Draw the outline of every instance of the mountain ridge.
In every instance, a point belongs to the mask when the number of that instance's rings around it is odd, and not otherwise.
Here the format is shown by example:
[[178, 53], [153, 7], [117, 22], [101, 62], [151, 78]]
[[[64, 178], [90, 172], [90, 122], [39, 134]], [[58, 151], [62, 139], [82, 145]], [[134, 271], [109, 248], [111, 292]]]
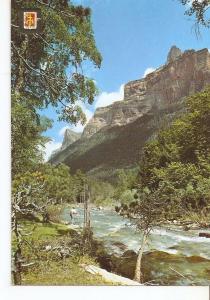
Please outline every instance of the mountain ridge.
[[91, 175], [102, 177], [104, 172], [112, 174], [118, 168], [129, 168], [137, 164], [141, 156], [141, 151], [145, 143], [156, 135], [158, 131], [165, 123], [169, 124], [176, 114], [183, 110], [184, 106], [184, 98], [202, 90], [206, 85], [210, 84], [210, 54], [207, 49], [196, 50], [188, 50], [183, 52], [174, 45], [170, 50], [168, 55], [166, 64], [160, 67], [153, 72], [149, 74], [144, 78], [131, 81], [124, 85], [124, 100], [115, 102], [107, 107], [98, 108], [92, 118], [85, 127], [80, 139], [69, 145], [63, 150], [56, 153], [50, 161], [54, 164], [62, 162], [70, 166], [73, 173], [77, 169], [81, 169]]

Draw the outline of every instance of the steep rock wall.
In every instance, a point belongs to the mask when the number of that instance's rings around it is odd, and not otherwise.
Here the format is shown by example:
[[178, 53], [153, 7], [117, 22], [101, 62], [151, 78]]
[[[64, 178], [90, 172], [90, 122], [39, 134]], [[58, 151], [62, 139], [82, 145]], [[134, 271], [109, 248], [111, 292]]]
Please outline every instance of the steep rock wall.
[[91, 175], [103, 178], [107, 178], [113, 175], [118, 168], [131, 168], [137, 164], [141, 156], [141, 151], [145, 143], [154, 137], [161, 128], [169, 124], [174, 117], [184, 109], [183, 101], [186, 97], [202, 90], [210, 83], [210, 54], [206, 48], [198, 51], [190, 50], [181, 53], [176, 50], [176, 54], [168, 56], [167, 63], [145, 77], [145, 78], [129, 82], [124, 86], [124, 100], [116, 102], [109, 106], [97, 109], [93, 117], [86, 126], [80, 139], [54, 155], [50, 162], [56, 164], [63, 162], [70, 166], [73, 172], [79, 168]]
[[85, 128], [81, 138], [88, 138], [104, 127], [122, 126], [135, 121], [137, 118], [141, 117], [155, 106], [160, 109], [170, 109], [178, 104], [179, 101], [184, 97], [195, 93], [203, 89], [203, 87], [210, 83], [210, 54], [207, 48], [199, 51], [189, 50], [177, 56], [174, 56], [169, 60], [170, 62], [149, 74], [143, 79], [132, 81], [126, 84], [124, 88], [124, 100], [116, 102], [109, 106], [97, 109], [93, 118], [89, 122]]

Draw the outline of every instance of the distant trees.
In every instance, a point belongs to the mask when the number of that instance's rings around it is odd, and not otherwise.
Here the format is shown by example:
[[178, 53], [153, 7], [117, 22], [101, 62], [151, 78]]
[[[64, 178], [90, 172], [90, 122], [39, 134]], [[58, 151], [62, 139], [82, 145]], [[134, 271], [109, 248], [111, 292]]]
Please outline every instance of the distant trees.
[[[49, 200], [51, 200], [52, 203], [57, 204], [76, 202], [76, 198], [78, 193], [80, 189], [79, 185], [75, 186], [76, 178], [70, 174], [70, 170], [68, 166], [61, 164], [55, 167], [56, 166], [52, 166], [49, 164], [43, 164], [45, 165], [40, 166], [39, 170], [43, 173], [43, 175], [45, 183], [45, 194]], [[82, 185], [82, 181], [80, 181], [80, 186]]]
[[105, 182], [98, 180], [91, 180], [90, 178], [88, 185], [89, 183], [91, 195], [91, 202], [95, 204], [96, 205], [105, 205], [109, 206], [113, 204], [115, 200], [114, 199], [114, 187], [109, 182]]
[[61, 164], [57, 166], [53, 166], [49, 164], [39, 164], [33, 172], [28, 171], [23, 174], [19, 174], [14, 177], [13, 184], [13, 194], [18, 193], [22, 186], [29, 187], [34, 185], [42, 186], [42, 188], [36, 197], [34, 195], [34, 202], [38, 204], [39, 202], [43, 205], [48, 202], [48, 204], [52, 204], [73, 203], [77, 201], [77, 198], [80, 194], [83, 188], [85, 175], [78, 178], [78, 174], [74, 175], [70, 175], [70, 170], [68, 166]]
[[116, 181], [115, 188], [114, 197], [119, 203], [119, 201], [123, 203], [129, 203], [133, 198], [133, 194], [132, 189], [134, 189], [134, 185], [136, 180], [137, 171], [135, 170], [126, 170], [120, 169], [122, 170], [118, 170], [116, 174]]

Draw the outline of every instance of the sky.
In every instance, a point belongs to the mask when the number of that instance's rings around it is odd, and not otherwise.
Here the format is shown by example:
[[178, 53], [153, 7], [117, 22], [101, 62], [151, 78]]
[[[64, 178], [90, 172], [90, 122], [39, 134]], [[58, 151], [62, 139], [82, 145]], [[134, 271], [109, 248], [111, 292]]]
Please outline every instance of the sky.
[[[94, 112], [97, 107], [106, 106], [118, 100], [123, 100], [123, 85], [129, 81], [142, 78], [147, 74], [166, 62], [167, 55], [172, 45], [176, 45], [180, 50], [210, 48], [210, 29], [201, 28], [201, 36], [198, 38], [195, 33], [194, 26], [194, 18], [184, 15], [185, 8], [179, 2], [179, 0], [73, 0], [75, 4], [86, 6], [91, 8], [92, 12], [92, 23], [97, 47], [102, 55], [103, 59], [102, 65], [100, 69], [95, 69], [91, 64], [87, 63], [84, 69], [84, 74], [94, 79], [99, 90], [99, 94], [92, 105], [82, 105], [83, 109], [86, 114], [88, 121], [93, 116]], [[66, 128], [70, 128], [78, 132], [84, 130], [80, 123], [76, 127], [66, 123], [57, 121], [55, 109], [49, 107], [41, 113], [54, 120], [53, 127], [44, 134], [51, 138], [51, 142], [47, 143], [45, 153], [46, 160], [50, 156], [51, 152], [60, 147], [62, 142], [64, 133]]]

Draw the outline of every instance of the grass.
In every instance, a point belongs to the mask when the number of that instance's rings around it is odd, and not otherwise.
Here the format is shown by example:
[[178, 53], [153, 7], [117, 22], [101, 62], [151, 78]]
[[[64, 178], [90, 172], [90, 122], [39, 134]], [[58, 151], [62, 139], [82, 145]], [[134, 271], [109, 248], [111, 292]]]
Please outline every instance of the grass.
[[[78, 264], [84, 263], [83, 259], [81, 258], [77, 261], [71, 258], [60, 261], [42, 261], [38, 268], [34, 268], [33, 271], [31, 270], [25, 273], [23, 279], [23, 285], [83, 285], [112, 285], [112, 284], [104, 280], [101, 276], [97, 275], [93, 275], [83, 270]], [[86, 263], [91, 264], [95, 264], [94, 261], [87, 257], [85, 260]]]
[[38, 240], [45, 240], [47, 236], [48, 237], [54, 237], [66, 234], [70, 234], [75, 231], [69, 228], [65, 225], [57, 223], [46, 223], [48, 224], [40, 223], [32, 223], [28, 221], [24, 223], [26, 230], [33, 230], [33, 239]]
[[184, 222], [194, 223], [196, 224], [201, 228], [209, 228], [210, 226], [210, 213], [209, 213], [205, 215], [201, 213], [193, 212], [189, 212], [189, 213], [181, 217], [183, 218], [179, 219]]
[[[81, 238], [74, 230], [70, 229], [65, 225], [56, 223], [44, 224], [40, 222], [34, 222], [23, 220], [21, 222], [21, 226], [25, 233], [31, 232], [32, 234], [27, 236], [26, 239], [31, 244], [24, 243], [22, 252], [26, 263], [33, 261], [34, 265], [24, 268], [24, 272], [22, 274], [22, 285], [113, 285], [113, 284], [105, 280], [99, 275], [93, 275], [85, 271], [80, 265], [83, 264], [88, 264], [97, 265], [94, 259], [86, 255], [79, 254], [64, 259], [60, 259], [52, 252], [43, 251], [46, 245], [55, 245], [58, 243], [65, 241], [70, 241], [74, 237]], [[13, 247], [15, 247], [15, 239], [13, 239]]]

